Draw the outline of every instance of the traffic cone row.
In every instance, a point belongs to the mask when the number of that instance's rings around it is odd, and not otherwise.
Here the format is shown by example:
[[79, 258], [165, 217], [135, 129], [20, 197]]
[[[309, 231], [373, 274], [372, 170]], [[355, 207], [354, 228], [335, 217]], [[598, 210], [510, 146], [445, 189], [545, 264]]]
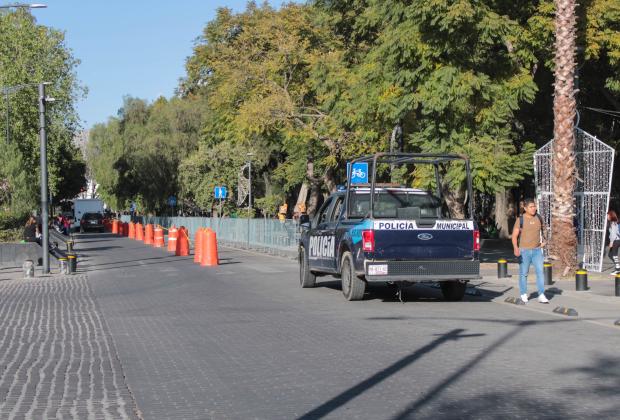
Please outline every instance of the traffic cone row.
[[[154, 226], [151, 224], [142, 225], [141, 223], [117, 223], [115, 225], [113, 220], [112, 224], [113, 234], [115, 229], [118, 234], [123, 235], [135, 240], [142, 241], [146, 244], [159, 248], [165, 247], [164, 230], [160, 225]], [[173, 225], [169, 230], [167, 251], [173, 252], [178, 256], [188, 256], [190, 248], [189, 243], [189, 238], [187, 229], [183, 226], [178, 229]], [[217, 262], [217, 245], [215, 245], [215, 259]], [[209, 261], [213, 261], [213, 256], [209, 256]], [[218, 265], [211, 262], [209, 265]], [[199, 243], [202, 245], [202, 241]]]
[[215, 266], [219, 264], [216, 233], [212, 229], [209, 228], [205, 229], [199, 229], [196, 233], [195, 237], [194, 258], [194, 262], [198, 263], [202, 266]]

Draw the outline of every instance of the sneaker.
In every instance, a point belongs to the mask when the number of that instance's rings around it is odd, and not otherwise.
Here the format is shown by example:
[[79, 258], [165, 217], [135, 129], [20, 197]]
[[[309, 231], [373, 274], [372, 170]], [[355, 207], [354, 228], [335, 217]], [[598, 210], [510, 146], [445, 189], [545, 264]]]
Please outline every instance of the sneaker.
[[549, 301], [544, 294], [545, 293], [543, 293], [539, 295], [538, 298], [539, 303], [548, 304], [549, 302]]
[[620, 269], [616, 269], [610, 273], [610, 275], [615, 276], [616, 274], [620, 274]]
[[520, 298], [523, 303], [527, 303], [529, 299], [528, 300], [528, 295], [526, 294], [522, 294], [520, 297]]

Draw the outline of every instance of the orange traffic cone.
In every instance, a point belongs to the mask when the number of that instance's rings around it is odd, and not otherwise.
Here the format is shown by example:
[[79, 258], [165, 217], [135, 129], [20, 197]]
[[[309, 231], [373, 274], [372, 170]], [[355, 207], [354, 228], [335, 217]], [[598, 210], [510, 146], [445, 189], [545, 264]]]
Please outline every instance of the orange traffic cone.
[[175, 254], [177, 256], [189, 256], [189, 241], [188, 237], [187, 230], [184, 226], [180, 226], [179, 230], [177, 242], [177, 246]]
[[135, 229], [135, 225], [133, 222], [129, 222], [128, 225], [128, 238], [131, 239], [135, 239], [135, 235], [136, 233]]
[[118, 234], [119, 232], [119, 221], [115, 219], [115, 220], [112, 221], [112, 234]]
[[163, 247], [165, 246], [164, 239], [163, 230], [161, 226], [157, 225], [154, 229], [154, 237], [153, 246], [158, 248]]
[[173, 225], [172, 225], [169, 230], [168, 235], [168, 243], [167, 250], [170, 252], [175, 252], [177, 244], [178, 232], [177, 228]]
[[194, 261], [195, 263], [199, 263], [201, 262], [202, 254], [201, 250], [202, 248], [202, 237], [204, 236], [204, 232], [203, 228], [199, 228], [196, 232], [195, 236], [194, 245]]
[[208, 229], [205, 233], [202, 238], [202, 249], [201, 266], [217, 266], [219, 263], [217, 245], [216, 233], [212, 230]]
[[144, 231], [143, 226], [141, 223], [137, 223], [135, 226], [135, 239], [141, 241], [145, 240], [144, 239]]
[[119, 220], [118, 228], [118, 232], [119, 236], [124, 236], [125, 234], [125, 225], [121, 222]]
[[129, 231], [129, 226], [127, 222], [123, 222], [125, 223], [122, 223], [123, 227], [123, 236], [128, 237]]
[[144, 244], [151, 245], [153, 244], [154, 234], [153, 224], [147, 224], [145, 227]]

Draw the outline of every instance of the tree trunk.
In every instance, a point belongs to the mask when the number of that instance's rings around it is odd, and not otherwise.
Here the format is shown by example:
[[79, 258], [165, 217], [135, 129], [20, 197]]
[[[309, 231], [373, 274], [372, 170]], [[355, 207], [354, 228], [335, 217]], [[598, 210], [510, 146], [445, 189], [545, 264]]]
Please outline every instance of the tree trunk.
[[554, 264], [560, 273], [565, 276], [576, 267], [576, 250], [577, 240], [573, 223], [574, 213], [574, 197], [576, 166], [575, 153], [574, 122], [576, 107], [574, 84], [575, 66], [575, 29], [576, 25], [575, 0], [555, 0], [556, 13], [555, 18], [555, 54], [554, 115], [553, 180], [553, 189], [554, 193], [552, 205], [551, 235], [550, 254], [556, 258]]
[[308, 195], [308, 184], [307, 182], [303, 182], [299, 191], [294, 209], [301, 212], [301, 208], [305, 210], [306, 207], [305, 207]]
[[271, 180], [268, 172], [266, 171], [264, 172], [263, 173], [263, 179], [265, 187], [265, 196], [269, 196], [272, 194], [273, 190]]
[[503, 190], [503, 191], [495, 193], [495, 209], [494, 213], [495, 217], [495, 223], [498, 230], [498, 234], [500, 239], [506, 239], [510, 238], [510, 228], [509, 215], [511, 215], [510, 210], [511, 205], [510, 200], [512, 194], [508, 191]]
[[442, 186], [442, 194], [450, 211], [452, 218], [459, 219], [465, 218], [465, 207], [464, 203], [465, 199], [465, 193], [464, 189], [460, 188], [455, 190], [450, 188], [445, 182]]
[[310, 195], [308, 203], [307, 212], [312, 218], [320, 205], [320, 180], [314, 176], [314, 163], [312, 159], [309, 159], [307, 163], [307, 171], [306, 176], [310, 184]]
[[328, 194], [332, 194], [332, 193], [336, 192], [337, 188], [337, 184], [336, 184], [334, 172], [333, 168], [328, 168], [325, 173], [323, 177], [323, 181], [328, 190]]

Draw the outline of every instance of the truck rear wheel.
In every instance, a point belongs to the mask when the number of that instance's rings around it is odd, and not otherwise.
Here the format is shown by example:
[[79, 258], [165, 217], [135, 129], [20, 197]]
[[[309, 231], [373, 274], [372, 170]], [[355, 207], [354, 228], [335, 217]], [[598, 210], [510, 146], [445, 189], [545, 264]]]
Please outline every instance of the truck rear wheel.
[[448, 301], [461, 301], [464, 297], [467, 285], [467, 282], [456, 280], [452, 281], [444, 281], [440, 282], [440, 286], [445, 300]]
[[300, 284], [302, 288], [311, 288], [315, 287], [316, 283], [316, 276], [310, 270], [308, 262], [308, 258], [304, 249], [303, 246], [300, 250]]
[[353, 260], [350, 252], [345, 252], [342, 257], [341, 270], [342, 292], [346, 299], [350, 301], [361, 300], [364, 295], [366, 283], [355, 274], [355, 270], [353, 264]]

